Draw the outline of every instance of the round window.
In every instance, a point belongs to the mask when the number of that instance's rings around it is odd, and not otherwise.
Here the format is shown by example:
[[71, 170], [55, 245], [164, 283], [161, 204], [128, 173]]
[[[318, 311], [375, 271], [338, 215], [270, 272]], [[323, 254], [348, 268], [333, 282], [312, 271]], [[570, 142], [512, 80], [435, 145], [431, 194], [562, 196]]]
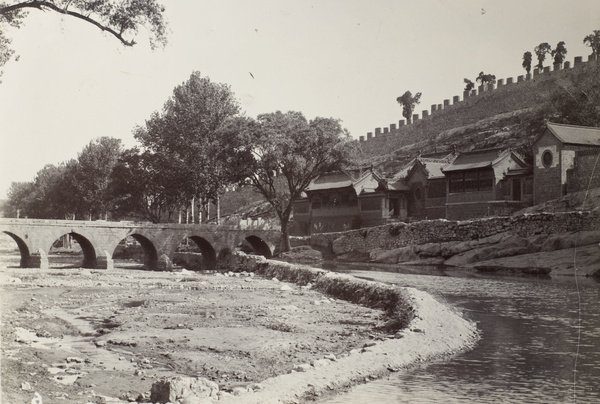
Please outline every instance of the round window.
[[414, 195], [417, 200], [422, 198], [422, 192], [421, 188], [416, 188], [414, 191]]
[[548, 167], [552, 165], [553, 159], [553, 155], [551, 151], [547, 150], [543, 152], [542, 157], [542, 162], [545, 167]]

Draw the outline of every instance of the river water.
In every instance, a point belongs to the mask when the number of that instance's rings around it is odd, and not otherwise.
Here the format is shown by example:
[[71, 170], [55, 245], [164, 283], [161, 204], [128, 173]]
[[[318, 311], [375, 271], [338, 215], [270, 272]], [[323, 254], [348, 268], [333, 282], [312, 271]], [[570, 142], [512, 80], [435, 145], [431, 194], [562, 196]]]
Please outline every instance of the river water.
[[577, 276], [552, 278], [483, 275], [457, 271], [429, 270], [417, 274], [410, 270], [371, 270], [344, 271], [358, 277], [415, 288], [426, 291], [462, 311], [466, 317], [476, 322], [482, 333], [482, 338], [474, 349], [444, 361], [425, 364], [392, 374], [387, 378], [356, 387], [351, 392], [325, 402], [329, 404], [367, 403], [600, 403], [600, 285], [598, 281]]

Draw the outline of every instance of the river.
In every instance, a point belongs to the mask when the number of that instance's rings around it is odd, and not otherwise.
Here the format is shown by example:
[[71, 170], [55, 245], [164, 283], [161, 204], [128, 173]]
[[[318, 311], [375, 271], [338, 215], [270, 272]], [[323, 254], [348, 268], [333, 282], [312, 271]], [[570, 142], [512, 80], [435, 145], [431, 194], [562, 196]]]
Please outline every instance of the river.
[[577, 276], [552, 278], [483, 275], [462, 271], [425, 270], [418, 274], [413, 270], [388, 269], [384, 271], [380, 269], [342, 271], [358, 277], [424, 290], [462, 311], [466, 317], [476, 322], [482, 333], [482, 338], [473, 350], [458, 355], [448, 360], [421, 365], [392, 374], [387, 378], [356, 387], [348, 393], [325, 402], [329, 404], [366, 403], [563, 403], [600, 403], [600, 285], [598, 281]]

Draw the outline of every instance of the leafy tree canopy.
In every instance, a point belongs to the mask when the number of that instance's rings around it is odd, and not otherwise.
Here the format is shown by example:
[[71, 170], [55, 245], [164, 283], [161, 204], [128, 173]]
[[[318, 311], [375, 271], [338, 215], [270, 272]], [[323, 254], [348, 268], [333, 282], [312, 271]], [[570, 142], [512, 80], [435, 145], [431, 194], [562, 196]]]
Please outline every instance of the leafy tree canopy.
[[563, 63], [566, 57], [567, 51], [564, 41], [560, 41], [557, 45], [555, 49], [551, 51], [551, 54], [554, 59], [554, 64], [559, 64]]
[[136, 127], [133, 136], [150, 152], [159, 156], [156, 161], [172, 160], [169, 167], [163, 168], [175, 170], [184, 176], [185, 180], [177, 180], [182, 183], [180, 200], [216, 200], [223, 187], [239, 179], [239, 174], [235, 168], [237, 150], [235, 131], [231, 129], [240, 110], [239, 104], [228, 85], [211, 82], [208, 77], [202, 77], [199, 72], [194, 72], [188, 80], [175, 88], [172, 95], [165, 103], [162, 112], [154, 112], [146, 122], [145, 127]]
[[278, 111], [273, 113], [259, 115], [257, 121], [246, 120], [243, 126], [238, 126], [240, 135], [246, 138], [246, 150], [252, 153], [252, 160], [247, 173], [253, 184], [275, 210], [280, 220], [284, 243], [283, 250], [290, 250], [288, 226], [294, 200], [298, 199], [311, 182], [324, 173], [337, 170], [348, 164], [352, 145], [348, 133], [336, 119], [318, 117], [308, 122], [301, 112], [290, 111], [285, 113]]
[[535, 47], [534, 50], [538, 60], [538, 65], [537, 63], [536, 67], [541, 70], [544, 66], [543, 65], [544, 59], [545, 61], [546, 54], [551, 53], [552, 49], [550, 45], [548, 43], [544, 42]]
[[144, 27], [151, 33], [150, 42], [152, 47], [166, 44], [166, 23], [163, 16], [165, 9], [157, 0], [49, 0], [45, 1], [35, 0], [28, 1], [0, 1], [0, 69], [10, 60], [14, 53], [10, 46], [11, 40], [6, 34], [8, 27], [20, 28], [27, 16], [30, 10], [49, 11], [65, 16], [72, 17], [88, 23], [113, 36], [126, 46], [132, 46], [136, 43], [134, 38], [140, 27]]
[[481, 82], [479, 83], [483, 85], [486, 84], [492, 84], [496, 82], [496, 76], [492, 74], [485, 74], [482, 70], [482, 73], [481, 71], [476, 79], [476, 81]]
[[413, 96], [410, 91], [406, 91], [402, 96], [397, 97], [397, 102], [403, 107], [403, 111], [402, 115], [406, 118], [407, 121], [410, 125], [412, 116], [415, 106], [419, 104], [422, 93], [418, 92]]
[[532, 53], [528, 51], [523, 54], [523, 58], [522, 67], [526, 70], [527, 74], [530, 74], [532, 61]]
[[592, 34], [587, 35], [583, 40], [583, 43], [588, 46], [591, 47], [592, 51], [592, 56], [596, 57], [596, 58], [600, 56], [600, 30], [594, 30]]
[[471, 91], [475, 86], [475, 85], [470, 79], [464, 78], [464, 80], [465, 86], [464, 91]]

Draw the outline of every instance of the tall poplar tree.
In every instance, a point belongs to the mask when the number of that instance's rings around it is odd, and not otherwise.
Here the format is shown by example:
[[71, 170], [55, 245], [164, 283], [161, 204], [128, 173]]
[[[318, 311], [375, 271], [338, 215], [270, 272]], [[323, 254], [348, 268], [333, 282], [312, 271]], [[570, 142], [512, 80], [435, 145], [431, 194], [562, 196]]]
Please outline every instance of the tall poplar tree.
[[165, 103], [162, 112], [154, 112], [143, 128], [140, 126], [134, 129], [134, 136], [147, 151], [171, 160], [171, 169], [177, 170], [177, 176], [180, 180], [182, 197], [190, 201], [216, 201], [224, 186], [231, 182], [234, 175], [229, 165], [223, 164], [227, 152], [235, 152], [235, 148], [222, 146], [228, 141], [222, 137], [222, 132], [239, 113], [240, 107], [229, 86], [225, 84], [214, 83], [207, 77], [202, 77], [199, 72], [193, 72], [188, 80], [175, 88], [172, 95]]

